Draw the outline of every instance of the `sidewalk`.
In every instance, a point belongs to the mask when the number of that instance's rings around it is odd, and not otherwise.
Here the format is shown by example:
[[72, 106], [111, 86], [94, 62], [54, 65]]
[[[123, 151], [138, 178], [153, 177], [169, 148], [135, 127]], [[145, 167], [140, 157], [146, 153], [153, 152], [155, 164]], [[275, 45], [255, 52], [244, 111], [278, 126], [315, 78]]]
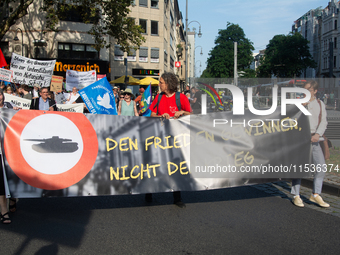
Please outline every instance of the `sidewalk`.
[[[335, 196], [340, 197], [340, 177], [336, 175], [334, 175], [330, 173], [326, 173], [326, 174], [323, 185], [322, 192], [323, 193], [324, 193]], [[313, 178], [306, 178], [301, 180], [303, 181], [301, 182], [302, 186], [312, 189], [313, 187]]]
[[[340, 177], [327, 173], [323, 185], [322, 193], [321, 195], [325, 202], [330, 204], [330, 208], [323, 208], [308, 200], [312, 192], [313, 182], [313, 178], [302, 179], [300, 192], [300, 196], [304, 203], [305, 207], [338, 217], [340, 217]], [[290, 193], [291, 187], [291, 181], [287, 180], [277, 181], [277, 182], [254, 185], [253, 187], [257, 189], [265, 192], [273, 196], [277, 196], [292, 201], [292, 194]]]
[[330, 107], [328, 105], [326, 109], [327, 111], [327, 119], [333, 119], [340, 120], [340, 111], [338, 110], [334, 110], [334, 107]]

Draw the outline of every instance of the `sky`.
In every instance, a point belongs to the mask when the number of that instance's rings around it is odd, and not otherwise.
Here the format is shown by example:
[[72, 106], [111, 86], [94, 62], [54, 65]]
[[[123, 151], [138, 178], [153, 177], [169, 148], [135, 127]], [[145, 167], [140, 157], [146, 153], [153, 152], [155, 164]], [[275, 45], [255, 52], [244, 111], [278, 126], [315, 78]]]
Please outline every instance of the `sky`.
[[[201, 39], [196, 36], [195, 46], [197, 47], [195, 51], [196, 76], [199, 76], [205, 69], [210, 50], [215, 46], [214, 42], [220, 29], [226, 29], [227, 22], [238, 24], [244, 31], [246, 38], [253, 42], [254, 52], [256, 53], [265, 48], [274, 35], [283, 34], [287, 35], [290, 32], [295, 21], [310, 10], [320, 7], [325, 8], [328, 4], [329, 0], [259, 0], [202, 0], [188, 0], [188, 21], [190, 30], [196, 28], [197, 33], [199, 26], [197, 22], [190, 21], [198, 21], [201, 25], [202, 35]], [[182, 13], [184, 25], [186, 17], [186, 0], [178, 0], [180, 10]], [[197, 46], [201, 46], [204, 54], [200, 56], [201, 48]], [[198, 67], [201, 63], [202, 67]]]

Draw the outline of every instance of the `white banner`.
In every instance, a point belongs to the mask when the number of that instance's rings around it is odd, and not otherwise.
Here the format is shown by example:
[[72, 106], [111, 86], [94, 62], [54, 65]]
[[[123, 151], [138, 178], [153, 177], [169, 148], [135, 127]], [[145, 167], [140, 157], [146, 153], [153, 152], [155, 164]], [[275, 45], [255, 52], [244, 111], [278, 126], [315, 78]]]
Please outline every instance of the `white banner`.
[[89, 85], [95, 82], [96, 82], [96, 72], [95, 70], [84, 72], [80, 72], [71, 70], [67, 70], [66, 75], [66, 89], [67, 91], [71, 91], [73, 87], [75, 87], [79, 89], [79, 90], [84, 88]]
[[12, 81], [12, 77], [13, 71], [2, 68], [0, 68], [0, 80], [1, 80], [5, 81], [10, 82]]
[[34, 84], [39, 84], [40, 87], [49, 87], [50, 85], [56, 60], [52, 60], [44, 61], [27, 58], [19, 55], [15, 53], [12, 53], [12, 57], [11, 61], [10, 68], [13, 72], [13, 83], [24, 84], [31, 86], [34, 86]]
[[73, 104], [57, 104], [58, 111], [69, 112], [74, 112], [83, 113], [84, 107], [84, 103], [77, 103]]
[[23, 98], [16, 96], [11, 95], [6, 93], [4, 93], [5, 99], [4, 101], [7, 102], [9, 102], [20, 108], [25, 109], [30, 109], [31, 100]]

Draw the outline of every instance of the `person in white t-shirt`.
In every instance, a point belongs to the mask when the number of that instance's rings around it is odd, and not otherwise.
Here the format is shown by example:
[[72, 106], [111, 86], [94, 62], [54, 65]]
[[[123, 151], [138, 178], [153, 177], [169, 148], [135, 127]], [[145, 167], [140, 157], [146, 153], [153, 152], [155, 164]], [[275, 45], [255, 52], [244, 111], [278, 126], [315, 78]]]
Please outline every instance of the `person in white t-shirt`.
[[72, 91], [69, 96], [67, 100], [67, 104], [71, 104], [76, 101], [76, 100], [79, 96], [78, 89], [75, 87], [73, 87]]

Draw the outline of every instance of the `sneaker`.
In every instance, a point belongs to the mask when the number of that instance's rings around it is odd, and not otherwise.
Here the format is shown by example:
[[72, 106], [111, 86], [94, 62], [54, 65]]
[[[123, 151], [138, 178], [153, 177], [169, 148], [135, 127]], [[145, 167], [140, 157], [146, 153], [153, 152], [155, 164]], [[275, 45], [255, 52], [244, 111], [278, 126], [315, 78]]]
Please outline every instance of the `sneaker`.
[[319, 205], [320, 207], [324, 207], [325, 208], [330, 207], [330, 205], [328, 203], [324, 202], [321, 196], [319, 195], [318, 194], [315, 198], [313, 194], [312, 194], [309, 199], [310, 201], [315, 203]]
[[301, 196], [295, 196], [292, 201], [294, 205], [300, 207], [304, 207], [304, 204], [301, 198], [299, 197]]

